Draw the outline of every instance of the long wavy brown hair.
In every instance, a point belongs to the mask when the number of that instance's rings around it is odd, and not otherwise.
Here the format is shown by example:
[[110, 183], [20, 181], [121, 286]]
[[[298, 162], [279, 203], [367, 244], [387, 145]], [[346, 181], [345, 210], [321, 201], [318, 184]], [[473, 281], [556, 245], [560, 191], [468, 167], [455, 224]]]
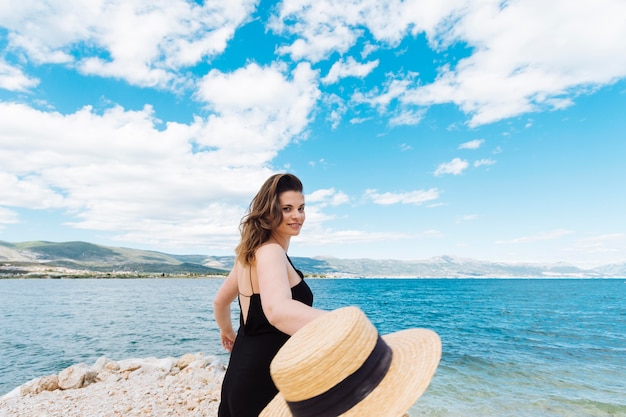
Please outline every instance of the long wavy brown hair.
[[255, 261], [255, 251], [264, 243], [268, 241], [271, 236], [272, 231], [279, 226], [282, 220], [282, 210], [279, 201], [279, 197], [283, 192], [290, 191], [303, 192], [303, 186], [301, 182], [295, 175], [284, 173], [282, 174], [275, 174], [267, 179], [251, 202], [247, 214], [242, 218], [239, 228], [241, 235], [241, 240], [235, 251], [237, 259], [245, 265], [253, 265]]

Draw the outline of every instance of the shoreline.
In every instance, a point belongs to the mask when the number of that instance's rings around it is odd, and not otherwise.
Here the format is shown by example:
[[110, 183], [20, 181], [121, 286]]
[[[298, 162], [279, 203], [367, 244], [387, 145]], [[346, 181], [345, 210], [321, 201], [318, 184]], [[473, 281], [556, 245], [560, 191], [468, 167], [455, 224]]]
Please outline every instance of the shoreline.
[[70, 366], [57, 374], [39, 377], [25, 383], [0, 397], [0, 417], [18, 416], [22, 417], [49, 416], [77, 417], [90, 416], [209, 416], [217, 416], [222, 381], [226, 367], [218, 357], [199, 353], [194, 354], [188, 353], [178, 358], [134, 358], [115, 361], [102, 356], [92, 365], [81, 363]]

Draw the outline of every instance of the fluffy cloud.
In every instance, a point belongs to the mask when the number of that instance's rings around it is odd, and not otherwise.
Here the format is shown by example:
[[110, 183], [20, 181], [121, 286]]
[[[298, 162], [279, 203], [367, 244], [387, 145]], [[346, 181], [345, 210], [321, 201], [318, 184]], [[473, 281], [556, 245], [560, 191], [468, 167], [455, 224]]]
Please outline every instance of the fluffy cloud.
[[520, 244], [531, 243], [541, 241], [545, 241], [558, 239], [569, 234], [573, 233], [572, 231], [563, 229], [558, 229], [545, 232], [540, 232], [536, 234], [532, 235], [515, 238], [510, 240], [502, 241], [497, 241], [496, 244]]
[[368, 232], [360, 230], [344, 230], [320, 229], [314, 228], [311, 230], [307, 229], [307, 233], [303, 236], [298, 238], [299, 242], [310, 246], [317, 247], [321, 246], [326, 247], [330, 245], [340, 245], [361, 244], [365, 242], [386, 242], [407, 239], [413, 237], [405, 233], [383, 232]]
[[[197, 97], [201, 101], [206, 102], [209, 109], [215, 111], [219, 117], [211, 116], [209, 120], [207, 134], [198, 139], [204, 146], [217, 146], [231, 149], [237, 152], [245, 151], [252, 156], [254, 151], [275, 152], [283, 147], [295, 136], [301, 134], [308, 123], [312, 111], [320, 95], [317, 85], [317, 73], [311, 69], [309, 64], [303, 63], [297, 66], [292, 73], [287, 75], [283, 73], [287, 69], [282, 67], [261, 67], [256, 64], [250, 64], [231, 73], [223, 73], [217, 70], [210, 71], [200, 82]], [[267, 155], [268, 159], [275, 155]]]
[[420, 205], [424, 203], [438, 199], [440, 194], [439, 190], [435, 188], [433, 188], [426, 190], [418, 190], [409, 192], [397, 193], [393, 193], [389, 192], [381, 193], [374, 189], [368, 189], [365, 194], [365, 198], [372, 201], [376, 204], [382, 205], [403, 204], [407, 204]]
[[[527, 0], [514, 2], [455, 0], [429, 2], [421, 0], [403, 1], [352, 0], [348, 1], [326, 0], [287, 0], [282, 2], [272, 27], [277, 33], [295, 36], [296, 40], [280, 50], [296, 59], [306, 59], [316, 62], [330, 57], [334, 53], [347, 54], [366, 34], [382, 45], [396, 46], [403, 38], [424, 33], [433, 49], [443, 53], [452, 45], [465, 45], [469, 55], [453, 65], [440, 67], [435, 81], [413, 83], [413, 76], [402, 74], [391, 75], [397, 83], [389, 83], [384, 91], [376, 90], [357, 97], [369, 97], [368, 103], [386, 106], [394, 99], [402, 106], [428, 106], [452, 102], [470, 117], [469, 126], [485, 124], [526, 113], [547, 109], [558, 109], [571, 105], [576, 95], [626, 76], [626, 27], [622, 18], [626, 13], [626, 3], [620, 0], [602, 0], [598, 2], [557, 0], [546, 3], [540, 0]], [[391, 90], [396, 86], [403, 86], [402, 92]]]
[[307, 203], [317, 203], [318, 206], [322, 206], [329, 205], [335, 206], [347, 203], [349, 202], [349, 197], [344, 193], [340, 191], [336, 191], [333, 187], [329, 189], [324, 189], [318, 190], [308, 195], [307, 196]]
[[462, 145], [459, 145], [458, 149], [468, 149], [472, 150], [480, 148], [484, 142], [484, 139], [476, 139], [460, 144]]
[[19, 218], [17, 214], [13, 211], [6, 208], [0, 206], [0, 230], [2, 229], [4, 224], [8, 224], [17, 223]]
[[333, 64], [327, 75], [320, 80], [324, 84], [333, 84], [343, 78], [350, 77], [354, 77], [363, 78], [369, 74], [372, 70], [378, 66], [379, 62], [378, 60], [370, 61], [366, 63], [358, 63], [353, 57], [348, 57], [345, 61], [341, 60]]
[[[189, 124], [169, 122], [162, 130], [151, 106], [133, 112], [116, 105], [99, 114], [88, 106], [70, 114], [40, 111], [23, 104], [0, 102], [0, 165], [2, 169], [0, 176], [0, 206], [66, 210], [76, 217], [73, 227], [115, 232], [118, 240], [156, 243], [162, 238], [161, 245], [174, 246], [178, 243], [189, 245], [211, 244], [232, 247], [237, 225], [251, 196], [273, 171], [269, 166], [278, 151], [303, 132], [318, 96], [315, 72], [305, 63], [287, 75], [275, 68], [263, 68], [253, 65], [231, 73], [211, 72], [201, 81], [198, 96], [214, 111], [206, 118], [197, 117]], [[15, 220], [6, 208], [2, 215], [5, 220]], [[343, 195], [338, 193], [333, 201], [341, 201]]]
[[437, 2], [391, 0], [383, 2], [376, 0], [286, 0], [280, 3], [279, 10], [270, 27], [276, 32], [285, 35], [293, 35], [297, 38], [292, 44], [281, 47], [280, 52], [291, 55], [292, 59], [306, 59], [315, 62], [328, 58], [333, 52], [346, 53], [365, 33], [366, 29], [375, 41], [395, 47], [406, 35], [415, 35], [422, 31], [431, 33], [457, 10], [464, 6], [464, 2], [454, 0]]
[[397, 112], [393, 114], [389, 121], [389, 125], [393, 127], [395, 126], [408, 125], [417, 125], [423, 118], [425, 114], [425, 109], [410, 110], [412, 109], [402, 109]]
[[613, 233], [609, 234], [605, 234], [582, 238], [576, 241], [574, 250], [583, 253], [623, 253], [626, 246], [626, 235], [621, 233]]
[[[202, 5], [182, 0], [161, 0], [148, 3], [138, 0], [121, 2], [110, 0], [95, 2], [87, 0], [57, 0], [43, 3], [30, 1], [23, 1], [4, 8], [0, 6], [0, 25], [8, 29], [9, 49], [23, 52], [35, 63], [51, 63], [73, 65], [86, 74], [125, 79], [130, 83], [141, 86], [166, 86], [180, 81], [175, 71], [180, 68], [195, 65], [203, 59], [222, 53], [237, 28], [248, 20], [256, 5], [256, 0], [206, 1]], [[77, 62], [74, 56], [75, 49], [80, 49], [83, 56]]]
[[620, 41], [626, 38], [626, 27], [621, 16], [626, 15], [626, 2], [606, 0], [599, 2], [573, 2], [560, 0], [547, 3], [536, 0], [506, 2], [502, 7], [500, 1], [482, 2], [468, 2], [464, 11], [458, 13], [458, 23], [440, 35], [444, 45], [456, 42], [464, 43], [473, 49], [470, 56], [459, 61], [456, 67], [443, 67], [435, 82], [409, 90], [402, 100], [406, 103], [425, 105], [453, 102], [471, 116], [470, 126], [485, 124], [525, 113], [546, 109], [558, 109], [571, 105], [575, 96], [593, 87], [611, 83], [626, 75], [626, 42]]
[[[293, 139], [304, 136], [320, 92], [318, 74], [306, 63], [293, 66], [278, 64], [263, 67], [252, 63], [231, 72], [213, 70], [197, 81], [195, 98], [206, 106], [207, 117], [195, 116], [190, 123], [163, 122], [157, 119], [150, 104], [134, 112], [116, 104], [102, 111], [86, 106], [69, 114], [37, 110], [31, 105], [0, 101], [0, 190], [1, 222], [8, 223], [19, 221], [19, 208], [64, 210], [74, 218], [70, 226], [113, 233], [113, 239], [171, 247], [178, 245], [232, 249], [237, 237], [237, 225], [251, 197], [265, 179], [274, 172], [270, 162]], [[149, 8], [140, 2], [52, 2], [36, 7], [28, 2], [21, 2], [22, 7], [0, 8], [0, 25], [5, 27], [9, 35], [6, 52], [22, 53], [34, 64], [55, 63], [73, 67], [84, 73], [125, 79], [132, 84], [162, 87], [183, 76], [182, 67], [195, 64], [204, 57], [221, 53], [238, 25], [246, 21], [256, 2], [205, 2], [203, 6], [184, 1], [152, 2]], [[0, 87], [23, 91], [35, 84], [16, 68], [0, 60]], [[348, 197], [338, 192], [327, 204], [339, 204]], [[81, 54], [75, 54], [73, 48], [89, 45]]]
[[39, 80], [28, 76], [19, 68], [11, 65], [0, 58], [0, 89], [3, 89], [11, 91], [25, 91], [39, 84]]
[[484, 165], [491, 166], [489, 165], [493, 165], [497, 162], [495, 160], [489, 159], [482, 159], [475, 161], [473, 165], [475, 166], [473, 167], [479, 167]]
[[469, 163], [466, 161], [459, 158], [454, 158], [452, 161], [445, 163], [440, 164], [437, 168], [434, 173], [435, 176], [440, 176], [446, 174], [460, 175], [462, 172], [469, 167]]

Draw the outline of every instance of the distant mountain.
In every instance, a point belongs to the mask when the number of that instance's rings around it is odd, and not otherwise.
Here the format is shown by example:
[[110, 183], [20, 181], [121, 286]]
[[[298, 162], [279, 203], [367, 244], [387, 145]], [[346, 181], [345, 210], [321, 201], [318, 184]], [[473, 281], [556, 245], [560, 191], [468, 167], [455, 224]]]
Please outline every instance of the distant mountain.
[[293, 260], [304, 272], [351, 277], [377, 277], [400, 278], [422, 277], [427, 278], [562, 278], [566, 277], [575, 278], [593, 278], [626, 276], [623, 272], [607, 275], [609, 271], [601, 272], [594, 270], [583, 270], [572, 265], [563, 263], [549, 264], [515, 263], [504, 263], [458, 258], [447, 256], [442, 256], [423, 260], [410, 261], [388, 260], [358, 259], [315, 258], [297, 258]]
[[619, 277], [626, 277], [626, 262], [619, 264], [611, 264], [607, 265], [594, 269], [594, 270], [604, 276]]
[[14, 276], [20, 272], [43, 275], [64, 275], [64, 273], [74, 275], [83, 275], [87, 272], [108, 274], [121, 273], [133, 275], [150, 274], [198, 274], [202, 275], [217, 274], [223, 274], [227, 271], [223, 268], [215, 267], [201, 263], [207, 256], [179, 256], [151, 251], [114, 247], [110, 247], [83, 242], [48, 242], [42, 241], [11, 243], [0, 241], [0, 275], [8, 275], [10, 270]]
[[[234, 256], [178, 255], [135, 249], [97, 245], [84, 242], [45, 242], [41, 241], [14, 243], [0, 241], [0, 277], [31, 276], [78, 276], [91, 275], [104, 276], [205, 275], [226, 275], [234, 263]], [[509, 263], [493, 262], [444, 256], [422, 260], [411, 261], [360, 259], [342, 259], [327, 257], [292, 257], [293, 262], [307, 275], [326, 277], [369, 278], [377, 277], [394, 278], [608, 278], [626, 277], [626, 263], [608, 265], [598, 268], [586, 270], [564, 263], [545, 264], [531, 263]]]

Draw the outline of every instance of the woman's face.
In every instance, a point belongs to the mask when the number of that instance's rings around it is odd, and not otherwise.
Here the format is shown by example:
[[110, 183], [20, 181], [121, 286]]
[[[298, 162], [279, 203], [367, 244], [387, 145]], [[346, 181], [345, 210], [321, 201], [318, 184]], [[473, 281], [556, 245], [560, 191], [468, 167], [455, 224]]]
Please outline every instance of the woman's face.
[[303, 194], [301, 192], [293, 191], [285, 191], [279, 195], [279, 202], [282, 214], [282, 219], [279, 225], [275, 230], [275, 233], [291, 236], [296, 236], [299, 234], [305, 219], [305, 203]]

